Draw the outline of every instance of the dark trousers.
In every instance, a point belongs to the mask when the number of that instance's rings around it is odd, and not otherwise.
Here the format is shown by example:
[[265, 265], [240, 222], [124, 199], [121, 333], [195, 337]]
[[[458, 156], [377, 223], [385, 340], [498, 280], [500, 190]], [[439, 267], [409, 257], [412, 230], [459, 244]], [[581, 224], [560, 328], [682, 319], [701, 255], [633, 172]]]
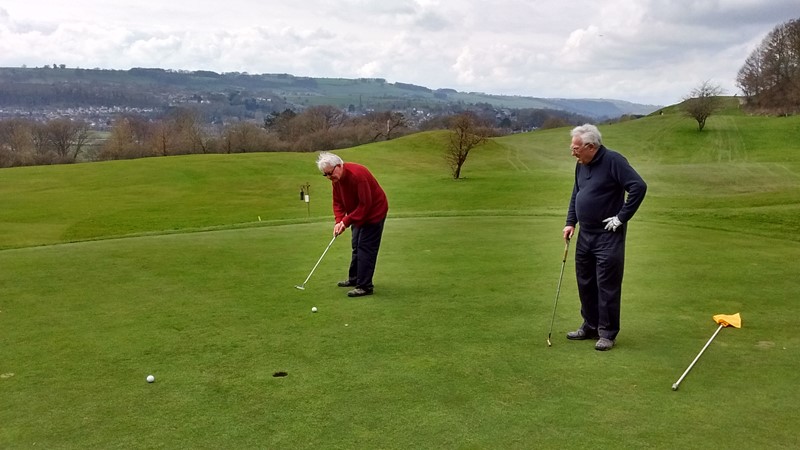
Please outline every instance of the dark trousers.
[[376, 265], [385, 219], [380, 222], [375, 224], [366, 224], [359, 226], [351, 225], [352, 237], [352, 255], [349, 270], [349, 281], [356, 281], [356, 286], [363, 289], [370, 290], [374, 289], [373, 280], [373, 276]]
[[625, 250], [625, 226], [615, 232], [602, 231], [598, 232], [579, 230], [575, 256], [575, 267], [578, 290], [581, 303], [581, 314], [584, 320], [582, 328], [589, 333], [597, 332], [600, 337], [615, 340], [620, 328], [620, 316], [621, 292], [624, 268]]

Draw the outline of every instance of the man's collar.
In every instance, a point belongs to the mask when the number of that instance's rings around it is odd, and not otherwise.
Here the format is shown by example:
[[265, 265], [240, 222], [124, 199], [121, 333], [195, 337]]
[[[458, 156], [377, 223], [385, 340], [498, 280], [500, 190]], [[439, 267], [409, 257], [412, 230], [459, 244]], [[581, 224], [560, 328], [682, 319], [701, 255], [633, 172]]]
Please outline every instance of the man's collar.
[[603, 155], [605, 154], [606, 150], [606, 148], [601, 144], [598, 148], [594, 155], [592, 159], [587, 165], [593, 165], [600, 160]]

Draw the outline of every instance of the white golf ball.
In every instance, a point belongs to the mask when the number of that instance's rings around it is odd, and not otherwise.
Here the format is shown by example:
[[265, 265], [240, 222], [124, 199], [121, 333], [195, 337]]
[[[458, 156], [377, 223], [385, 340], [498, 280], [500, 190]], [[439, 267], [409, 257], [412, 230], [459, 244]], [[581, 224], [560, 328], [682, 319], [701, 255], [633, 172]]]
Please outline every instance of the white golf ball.
[[312, 306], [311, 311], [315, 313], [316, 311], [317, 313], [317, 307], [313, 307]]
[[146, 381], [149, 383], [153, 383], [155, 381], [155, 377], [153, 375], [149, 375], [146, 377]]

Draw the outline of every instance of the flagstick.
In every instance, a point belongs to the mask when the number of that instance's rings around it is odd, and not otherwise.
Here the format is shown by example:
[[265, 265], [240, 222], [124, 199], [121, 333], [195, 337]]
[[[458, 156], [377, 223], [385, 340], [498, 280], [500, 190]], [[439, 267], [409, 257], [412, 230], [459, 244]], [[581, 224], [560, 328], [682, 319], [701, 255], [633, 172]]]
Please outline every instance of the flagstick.
[[689, 366], [681, 376], [672, 386], [672, 390], [675, 391], [677, 390], [680, 384], [706, 349], [717, 335], [721, 329], [726, 325], [720, 324], [715, 332], [698, 354]]

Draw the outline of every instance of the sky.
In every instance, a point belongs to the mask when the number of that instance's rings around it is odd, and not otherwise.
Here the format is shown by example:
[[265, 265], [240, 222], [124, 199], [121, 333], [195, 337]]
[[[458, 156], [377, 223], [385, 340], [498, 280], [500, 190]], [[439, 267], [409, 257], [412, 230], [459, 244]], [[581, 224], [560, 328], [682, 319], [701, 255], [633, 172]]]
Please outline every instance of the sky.
[[726, 95], [737, 95], [736, 76], [748, 56], [776, 26], [800, 17], [800, 0], [274, 0], [123, 0], [3, 0], [0, 4], [0, 67], [38, 67], [55, 64], [71, 67], [125, 70], [135, 67], [250, 73], [285, 73], [297, 76], [336, 78], [376, 78], [440, 89], [550, 98], [601, 98], [664, 106], [679, 102], [706, 80], [721, 87]]

